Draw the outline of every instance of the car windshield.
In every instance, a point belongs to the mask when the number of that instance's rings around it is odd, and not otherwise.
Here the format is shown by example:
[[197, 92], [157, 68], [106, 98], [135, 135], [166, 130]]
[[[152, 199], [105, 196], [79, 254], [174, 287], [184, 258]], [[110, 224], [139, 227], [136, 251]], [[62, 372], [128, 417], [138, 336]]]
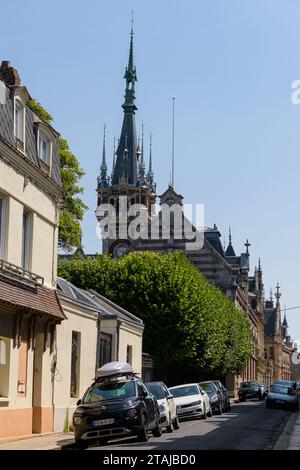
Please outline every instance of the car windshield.
[[197, 386], [195, 385], [190, 385], [186, 386], [173, 388], [170, 389], [171, 392], [174, 397], [180, 397], [194, 395], [199, 394], [199, 390]]
[[245, 388], [257, 386], [259, 385], [255, 382], [249, 381], [247, 382], [243, 382], [240, 384], [240, 388]]
[[146, 384], [148, 388], [155, 397], [157, 399], [161, 399], [165, 398], [165, 396], [164, 392], [162, 388], [159, 384], [153, 384], [147, 383], [149, 384]]
[[88, 403], [98, 402], [103, 400], [112, 399], [123, 398], [127, 398], [135, 396], [135, 382], [122, 382], [100, 383], [96, 383], [91, 387], [87, 391], [83, 398], [83, 403], [87, 404]]
[[285, 395], [293, 395], [294, 390], [290, 387], [282, 385], [275, 385], [271, 388], [271, 392], [273, 393], [277, 393]]
[[200, 385], [204, 391], [209, 392], [209, 393], [216, 392], [216, 388], [214, 383], [200, 383]]

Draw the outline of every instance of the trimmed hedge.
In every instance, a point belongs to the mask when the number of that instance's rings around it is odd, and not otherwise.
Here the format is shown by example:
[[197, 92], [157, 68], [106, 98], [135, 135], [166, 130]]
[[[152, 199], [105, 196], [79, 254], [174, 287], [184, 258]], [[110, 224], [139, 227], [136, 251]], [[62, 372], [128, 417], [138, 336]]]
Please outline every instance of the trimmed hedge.
[[175, 252], [164, 254], [149, 252], [134, 252], [118, 260], [105, 255], [89, 258], [78, 257], [71, 260], [59, 260], [58, 267], [59, 276], [63, 277], [82, 289], [92, 289], [100, 293], [139, 317], [145, 322], [143, 341], [143, 350], [170, 365], [191, 366], [201, 371], [223, 374], [239, 372], [243, 369], [251, 354], [250, 332], [248, 320], [236, 307], [234, 303], [216, 287], [212, 286], [183, 253]]

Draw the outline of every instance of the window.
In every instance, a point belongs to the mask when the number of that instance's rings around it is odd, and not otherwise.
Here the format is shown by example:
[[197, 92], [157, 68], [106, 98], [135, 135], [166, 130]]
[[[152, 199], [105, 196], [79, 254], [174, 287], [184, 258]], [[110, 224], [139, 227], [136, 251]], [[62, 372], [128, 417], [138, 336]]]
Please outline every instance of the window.
[[127, 345], [127, 349], [126, 362], [132, 365], [132, 347], [131, 345]]
[[23, 104], [19, 99], [15, 99], [14, 116], [15, 133], [16, 143], [17, 147], [21, 150], [24, 151], [25, 147], [24, 143], [25, 141], [25, 108]]
[[50, 149], [51, 147], [49, 139], [40, 131], [39, 130], [38, 149], [38, 154], [40, 159], [49, 166], [50, 166]]
[[112, 335], [100, 332], [100, 340], [99, 361], [99, 365], [100, 367], [105, 364], [109, 362], [111, 362], [112, 340]]
[[22, 265], [23, 269], [29, 270], [30, 262], [30, 214], [28, 211], [24, 210], [23, 214], [23, 218], [22, 239]]
[[78, 397], [79, 393], [79, 384], [80, 362], [80, 333], [72, 330], [72, 334], [71, 357], [71, 369], [70, 392], [70, 397]]

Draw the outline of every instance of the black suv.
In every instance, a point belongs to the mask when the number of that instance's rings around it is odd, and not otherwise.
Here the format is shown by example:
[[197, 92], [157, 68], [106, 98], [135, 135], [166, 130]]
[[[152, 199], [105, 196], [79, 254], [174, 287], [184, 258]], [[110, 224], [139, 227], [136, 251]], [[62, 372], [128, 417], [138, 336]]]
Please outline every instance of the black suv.
[[218, 391], [217, 387], [213, 381], [207, 381], [203, 382], [200, 382], [198, 385], [208, 394], [210, 401], [211, 408], [213, 413], [220, 415], [222, 414], [223, 406], [223, 400]]
[[213, 381], [217, 388], [219, 396], [221, 397], [222, 405], [222, 410], [223, 412], [230, 411], [231, 409], [230, 399], [229, 396], [228, 391], [220, 381], [221, 380], [213, 380]]
[[78, 406], [73, 416], [73, 423], [75, 436], [75, 440], [77, 447], [82, 449], [87, 448], [89, 443], [97, 441], [101, 444], [105, 444], [110, 439], [117, 437], [124, 437], [130, 435], [137, 435], [140, 441], [148, 441], [148, 431], [152, 431], [153, 435], [157, 437], [161, 436], [160, 414], [157, 402], [155, 398], [149, 391], [142, 380], [135, 377], [127, 378], [122, 377], [121, 379], [97, 379], [87, 390], [82, 399], [77, 402]]

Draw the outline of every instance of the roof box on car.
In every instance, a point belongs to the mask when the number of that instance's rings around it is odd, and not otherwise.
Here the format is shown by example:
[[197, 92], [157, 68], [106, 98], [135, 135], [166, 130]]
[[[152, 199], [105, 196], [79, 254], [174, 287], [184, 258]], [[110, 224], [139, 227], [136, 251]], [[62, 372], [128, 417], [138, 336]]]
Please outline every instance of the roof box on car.
[[106, 364], [97, 370], [96, 374], [96, 378], [100, 378], [111, 377], [119, 375], [133, 375], [133, 370], [131, 365], [127, 363], [119, 361], [115, 361]]

